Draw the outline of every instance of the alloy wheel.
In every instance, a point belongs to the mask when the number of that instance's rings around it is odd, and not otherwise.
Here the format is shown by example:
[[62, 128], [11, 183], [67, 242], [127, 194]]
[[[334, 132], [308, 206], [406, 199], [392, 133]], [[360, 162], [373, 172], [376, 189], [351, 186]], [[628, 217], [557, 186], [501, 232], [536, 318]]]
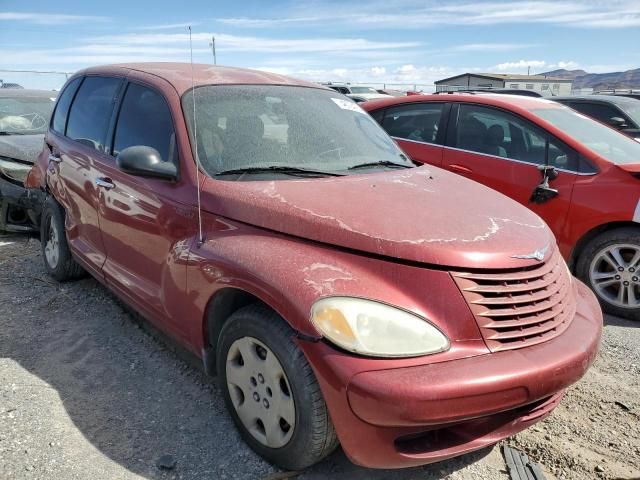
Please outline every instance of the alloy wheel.
[[640, 246], [632, 244], [614, 244], [606, 247], [596, 254], [590, 265], [589, 276], [593, 289], [603, 300], [618, 307], [627, 308], [638, 308], [640, 304]]
[[286, 445], [292, 437], [295, 427], [296, 409], [289, 382], [281, 364], [275, 355], [264, 343], [253, 337], [243, 337], [233, 342], [227, 354], [226, 371], [227, 386], [235, 410], [246, 430], [260, 443], [270, 448], [280, 448]]

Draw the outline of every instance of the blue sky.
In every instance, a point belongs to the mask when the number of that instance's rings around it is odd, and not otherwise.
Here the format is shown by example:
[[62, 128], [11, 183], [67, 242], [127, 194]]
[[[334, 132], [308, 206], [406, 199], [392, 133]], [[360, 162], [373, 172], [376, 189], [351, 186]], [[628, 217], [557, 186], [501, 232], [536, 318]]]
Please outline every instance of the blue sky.
[[[591, 1], [431, 1], [397, 0], [359, 2], [325, 0], [301, 1], [283, 0], [230, 2], [211, 1], [168, 2], [153, 0], [96, 2], [77, 0], [42, 1], [2, 0], [0, 4], [0, 69], [73, 71], [89, 65], [135, 61], [189, 61], [187, 25], [192, 25], [195, 62], [211, 63], [210, 38], [215, 34], [219, 64], [257, 68], [313, 80], [418, 84], [431, 84], [435, 80], [467, 71], [486, 71], [526, 73], [528, 65], [533, 73], [562, 68], [580, 68], [592, 72], [614, 71], [640, 67], [640, 0], [611, 0], [606, 3]], [[32, 75], [0, 72], [0, 77], [6, 81], [17, 81], [29, 87], [58, 88], [64, 81], [64, 75]]]

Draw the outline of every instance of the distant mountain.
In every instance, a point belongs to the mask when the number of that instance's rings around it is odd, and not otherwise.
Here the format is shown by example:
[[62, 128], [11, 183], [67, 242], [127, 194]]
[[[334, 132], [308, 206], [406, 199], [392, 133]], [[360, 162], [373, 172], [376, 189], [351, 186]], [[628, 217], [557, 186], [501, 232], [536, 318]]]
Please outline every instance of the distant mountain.
[[587, 72], [583, 70], [571, 70], [561, 69], [539, 74], [544, 75], [570, 79], [574, 79], [573, 88], [593, 88], [594, 90], [609, 89], [640, 89], [640, 68], [621, 72], [616, 72], [596, 74]]

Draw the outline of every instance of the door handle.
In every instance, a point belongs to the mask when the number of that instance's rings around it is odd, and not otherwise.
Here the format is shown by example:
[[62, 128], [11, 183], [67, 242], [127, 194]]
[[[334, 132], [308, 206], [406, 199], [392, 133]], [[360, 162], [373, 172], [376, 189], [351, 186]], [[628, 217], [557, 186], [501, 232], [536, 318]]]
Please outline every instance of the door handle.
[[95, 180], [95, 184], [99, 187], [103, 188], [107, 190], [113, 189], [115, 187], [114, 183], [112, 183], [111, 179], [107, 178], [98, 178]]
[[456, 164], [452, 164], [448, 166], [450, 170], [461, 174], [469, 174], [473, 173], [472, 169], [469, 168], [461, 165]]
[[62, 160], [62, 159], [58, 154], [50, 153], [48, 156], [49, 163], [50, 162], [60, 163]]

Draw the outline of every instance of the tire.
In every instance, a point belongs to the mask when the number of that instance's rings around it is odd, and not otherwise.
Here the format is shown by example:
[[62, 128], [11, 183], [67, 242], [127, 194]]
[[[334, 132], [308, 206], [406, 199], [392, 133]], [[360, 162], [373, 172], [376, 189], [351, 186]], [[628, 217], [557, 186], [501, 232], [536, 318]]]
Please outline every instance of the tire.
[[73, 258], [68, 245], [65, 231], [64, 212], [62, 208], [52, 197], [48, 197], [43, 206], [40, 225], [40, 235], [42, 254], [45, 269], [49, 275], [58, 281], [63, 282], [76, 279], [84, 276], [85, 272], [82, 268]]
[[[301, 350], [292, 341], [294, 332], [276, 313], [261, 305], [249, 305], [232, 314], [221, 330], [217, 352], [218, 378], [227, 408], [244, 440], [252, 449], [271, 463], [288, 470], [302, 470], [320, 461], [334, 450], [339, 443], [315, 375]], [[283, 370], [278, 372], [277, 365]]]
[[592, 239], [585, 247], [579, 256], [576, 268], [576, 275], [594, 291], [603, 309], [607, 313], [640, 322], [640, 228], [626, 227], [605, 232]]

